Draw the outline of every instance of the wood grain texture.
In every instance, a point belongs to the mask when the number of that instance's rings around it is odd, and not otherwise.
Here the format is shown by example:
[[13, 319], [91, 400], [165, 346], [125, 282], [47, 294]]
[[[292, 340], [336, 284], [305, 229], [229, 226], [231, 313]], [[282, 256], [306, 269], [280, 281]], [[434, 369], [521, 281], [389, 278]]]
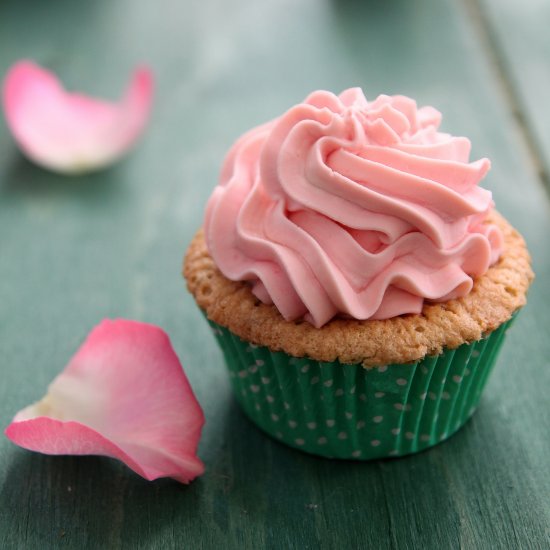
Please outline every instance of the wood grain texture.
[[548, 28], [550, 21], [550, 4], [542, 0], [535, 0], [521, 4], [510, 0], [468, 0], [477, 14], [494, 54], [495, 67], [500, 74], [508, 93], [510, 105], [525, 135], [533, 160], [546, 186], [550, 191], [550, 114], [548, 105], [548, 97], [550, 89], [550, 35]]
[[[119, 165], [97, 174], [69, 180], [40, 170], [20, 157], [0, 121], [0, 356], [1, 360], [0, 423], [7, 425], [15, 411], [41, 396], [50, 380], [60, 371], [91, 327], [105, 317], [126, 317], [159, 324], [169, 333], [207, 416], [200, 452], [208, 472], [186, 488], [168, 480], [146, 483], [117, 462], [95, 457], [48, 457], [26, 452], [0, 439], [0, 530], [3, 548], [246, 548], [542, 549], [550, 546], [549, 402], [550, 204], [520, 130], [469, 10], [455, 2], [273, 0], [258, 2], [212, 0], [203, 3], [59, 0], [50, 3], [5, 1], [0, 4], [0, 74], [20, 57], [30, 57], [57, 71], [70, 87], [116, 98], [134, 64], [143, 60], [154, 68], [158, 85], [152, 124], [136, 151]], [[302, 454], [271, 441], [245, 419], [232, 399], [220, 352], [179, 276], [184, 250], [201, 222], [203, 206], [216, 181], [222, 155], [241, 132], [277, 115], [316, 88], [338, 90], [360, 84], [371, 99], [379, 93], [405, 93], [444, 112], [444, 129], [472, 138], [474, 157], [489, 156], [494, 164], [487, 181], [501, 212], [523, 232], [533, 255], [537, 279], [530, 293], [529, 303], [511, 331], [478, 412], [461, 432], [437, 448], [408, 458], [362, 464], [321, 459]]]

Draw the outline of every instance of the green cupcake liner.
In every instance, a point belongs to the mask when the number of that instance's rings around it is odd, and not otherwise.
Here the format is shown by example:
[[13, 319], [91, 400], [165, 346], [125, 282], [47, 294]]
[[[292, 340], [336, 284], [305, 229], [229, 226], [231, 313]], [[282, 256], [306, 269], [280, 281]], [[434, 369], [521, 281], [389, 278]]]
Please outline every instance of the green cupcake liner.
[[223, 352], [236, 398], [249, 418], [272, 437], [300, 450], [325, 457], [364, 460], [415, 453], [445, 440], [463, 426], [475, 410], [502, 343], [505, 332], [512, 322], [512, 318], [483, 339], [411, 364], [394, 364], [371, 369], [335, 362], [321, 362], [305, 358], [297, 358], [243, 341], [224, 327], [209, 321], [215, 336]]

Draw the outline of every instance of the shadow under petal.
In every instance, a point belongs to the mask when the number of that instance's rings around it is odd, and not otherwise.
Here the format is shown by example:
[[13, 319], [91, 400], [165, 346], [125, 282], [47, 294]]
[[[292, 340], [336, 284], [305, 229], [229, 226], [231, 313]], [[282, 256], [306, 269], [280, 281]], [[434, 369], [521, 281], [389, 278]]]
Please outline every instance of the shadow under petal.
[[[22, 531], [15, 534], [22, 547], [31, 548], [58, 547], [61, 541], [70, 547], [82, 540], [84, 531], [87, 539], [93, 542], [96, 547], [109, 548], [120, 547], [122, 541], [130, 546], [139, 544], [147, 546], [147, 540], [158, 539], [158, 533], [173, 521], [171, 510], [186, 509], [188, 521], [193, 521], [201, 488], [198, 484], [182, 485], [172, 480], [164, 479], [149, 482], [139, 477], [122, 464], [108, 458], [92, 456], [46, 456], [14, 448], [11, 461], [5, 474], [6, 481], [0, 491], [0, 507], [10, 524], [19, 526]], [[22, 510], [26, 511], [26, 522], [22, 522], [20, 515]]]
[[8, 158], [7, 165], [2, 170], [3, 174], [0, 183], [0, 196], [5, 200], [16, 200], [20, 198], [60, 197], [69, 196], [89, 200], [105, 201], [110, 194], [117, 193], [121, 186], [116, 183], [124, 179], [124, 160], [98, 171], [74, 175], [66, 175], [50, 171], [39, 166], [30, 161], [22, 154], [15, 150]]

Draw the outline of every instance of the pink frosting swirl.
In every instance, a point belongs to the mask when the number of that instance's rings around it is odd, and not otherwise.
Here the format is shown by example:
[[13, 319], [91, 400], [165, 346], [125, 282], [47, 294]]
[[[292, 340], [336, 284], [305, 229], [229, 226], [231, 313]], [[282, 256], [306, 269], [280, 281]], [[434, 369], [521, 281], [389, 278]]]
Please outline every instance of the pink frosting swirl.
[[359, 88], [346, 90], [338, 96], [319, 90], [277, 119], [249, 131], [236, 142], [225, 159], [220, 180], [206, 207], [205, 234], [208, 250], [222, 273], [229, 279], [250, 281], [254, 294], [265, 303], [274, 303], [286, 320], [304, 318], [319, 328], [336, 315], [360, 319], [383, 319], [407, 313], [421, 313], [424, 300], [445, 301], [466, 295], [472, 289], [473, 277], [481, 276], [499, 257], [503, 239], [497, 227], [483, 222], [493, 205], [490, 191], [477, 186], [490, 167], [488, 158], [469, 163], [470, 141], [437, 131], [442, 115], [432, 107], [417, 108], [415, 101], [403, 96], [381, 96], [369, 103]]

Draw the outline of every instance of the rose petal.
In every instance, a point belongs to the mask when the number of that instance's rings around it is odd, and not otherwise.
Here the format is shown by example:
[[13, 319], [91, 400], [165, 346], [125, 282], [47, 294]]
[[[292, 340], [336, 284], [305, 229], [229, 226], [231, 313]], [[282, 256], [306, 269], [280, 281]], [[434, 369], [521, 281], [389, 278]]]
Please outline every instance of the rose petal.
[[145, 67], [137, 69], [122, 99], [117, 103], [92, 98], [79, 94], [66, 92], [55, 75], [29, 61], [17, 62], [8, 72], [4, 80], [3, 103], [7, 124], [20, 148], [30, 159], [42, 166], [64, 173], [77, 173], [98, 169], [111, 163], [124, 154], [133, 144], [144, 128], [149, 116], [153, 90], [152, 73]]
[[161, 477], [171, 477], [183, 483], [187, 483], [204, 472], [204, 467], [196, 453], [204, 417], [179, 361], [165, 332], [155, 326], [127, 320], [105, 320], [93, 330], [66, 368], [50, 385], [47, 395], [40, 401], [20, 411], [6, 430], [7, 437], [21, 447], [46, 454], [103, 455], [119, 459], [140, 475], [149, 480]]

